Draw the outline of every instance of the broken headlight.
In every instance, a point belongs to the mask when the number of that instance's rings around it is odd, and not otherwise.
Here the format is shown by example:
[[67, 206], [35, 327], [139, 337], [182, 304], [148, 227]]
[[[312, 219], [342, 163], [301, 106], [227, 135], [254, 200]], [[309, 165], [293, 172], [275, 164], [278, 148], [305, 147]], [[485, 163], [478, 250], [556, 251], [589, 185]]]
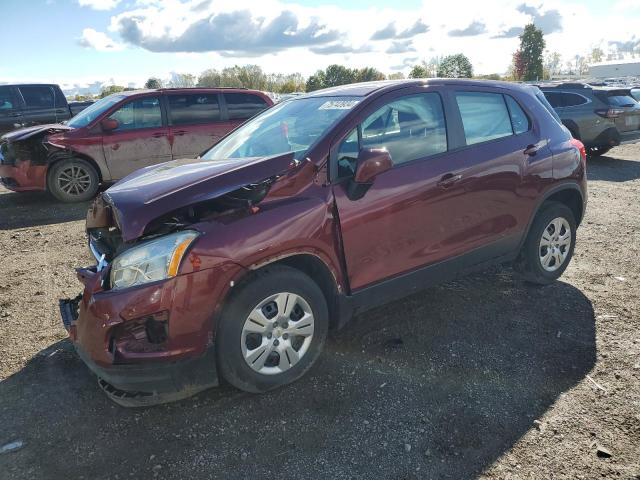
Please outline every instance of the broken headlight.
[[183, 256], [190, 245], [199, 234], [194, 231], [186, 231], [167, 235], [132, 248], [126, 251], [114, 259], [111, 266], [110, 281], [112, 289], [121, 289], [169, 278], [176, 275]]

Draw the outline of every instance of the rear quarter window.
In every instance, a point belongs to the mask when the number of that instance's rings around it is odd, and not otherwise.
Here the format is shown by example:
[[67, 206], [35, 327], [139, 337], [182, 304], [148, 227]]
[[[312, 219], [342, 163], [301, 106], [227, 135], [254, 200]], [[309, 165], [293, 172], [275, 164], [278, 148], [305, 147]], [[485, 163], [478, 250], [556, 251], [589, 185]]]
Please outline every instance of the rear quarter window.
[[227, 106], [228, 116], [230, 120], [239, 119], [248, 119], [267, 108], [268, 108], [267, 102], [262, 98], [254, 94], [242, 93], [225, 93], [224, 98]]

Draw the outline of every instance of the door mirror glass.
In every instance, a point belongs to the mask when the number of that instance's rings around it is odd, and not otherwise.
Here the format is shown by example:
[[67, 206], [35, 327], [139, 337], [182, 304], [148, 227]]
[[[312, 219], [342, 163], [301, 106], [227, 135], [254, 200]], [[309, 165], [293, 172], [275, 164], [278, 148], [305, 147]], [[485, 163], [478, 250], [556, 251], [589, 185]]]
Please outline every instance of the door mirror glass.
[[364, 148], [359, 151], [354, 181], [359, 184], [368, 184], [372, 183], [375, 177], [380, 174], [389, 170], [394, 166], [389, 152], [385, 149], [374, 149]]
[[119, 121], [113, 118], [105, 118], [107, 119], [103, 119], [100, 123], [102, 130], [106, 132], [110, 132], [116, 130], [119, 126]]

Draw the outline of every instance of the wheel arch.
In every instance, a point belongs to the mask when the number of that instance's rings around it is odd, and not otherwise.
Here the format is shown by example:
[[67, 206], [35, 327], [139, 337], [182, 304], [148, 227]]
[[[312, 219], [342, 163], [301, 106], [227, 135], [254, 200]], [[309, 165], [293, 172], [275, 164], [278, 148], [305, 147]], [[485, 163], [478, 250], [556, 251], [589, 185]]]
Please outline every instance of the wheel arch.
[[344, 287], [340, 279], [339, 272], [329, 264], [330, 263], [319, 254], [306, 251], [285, 254], [263, 260], [249, 267], [249, 273], [244, 276], [240, 281], [249, 281], [253, 273], [256, 273], [266, 268], [276, 265], [282, 265], [299, 270], [311, 278], [320, 288], [325, 298], [329, 312], [330, 326], [331, 329], [339, 328], [340, 324], [340, 298], [344, 291]]
[[536, 217], [544, 204], [554, 200], [567, 206], [572, 210], [576, 222], [576, 226], [579, 226], [584, 216], [584, 198], [581, 190], [578, 184], [572, 182], [561, 184], [547, 191], [538, 202], [528, 223], [525, 234], [520, 243], [519, 250], [522, 248], [528, 236], [532, 225]]
[[[66, 160], [70, 160], [76, 158], [81, 159], [89, 163], [95, 170], [98, 176], [99, 183], [102, 183], [104, 178], [102, 170], [96, 161], [88, 155], [73, 151], [68, 151], [63, 151], [55, 152], [48, 156], [47, 179], [48, 180], [49, 172], [51, 172], [56, 164]], [[47, 180], [47, 189], [49, 188]]]

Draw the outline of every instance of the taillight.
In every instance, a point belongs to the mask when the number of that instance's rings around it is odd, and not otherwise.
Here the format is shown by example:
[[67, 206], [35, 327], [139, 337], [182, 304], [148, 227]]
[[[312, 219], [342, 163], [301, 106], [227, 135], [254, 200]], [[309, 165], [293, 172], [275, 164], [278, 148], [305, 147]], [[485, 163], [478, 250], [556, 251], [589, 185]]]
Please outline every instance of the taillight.
[[617, 108], [610, 108], [608, 109], [601, 109], [595, 110], [595, 113], [600, 116], [604, 118], [616, 119], [614, 118], [616, 118], [623, 113], [624, 113], [624, 110]]
[[573, 137], [570, 141], [571, 145], [572, 145], [577, 148], [580, 154], [583, 163], [586, 162], [587, 155], [586, 154], [586, 149], [584, 145], [581, 141], [574, 138]]

